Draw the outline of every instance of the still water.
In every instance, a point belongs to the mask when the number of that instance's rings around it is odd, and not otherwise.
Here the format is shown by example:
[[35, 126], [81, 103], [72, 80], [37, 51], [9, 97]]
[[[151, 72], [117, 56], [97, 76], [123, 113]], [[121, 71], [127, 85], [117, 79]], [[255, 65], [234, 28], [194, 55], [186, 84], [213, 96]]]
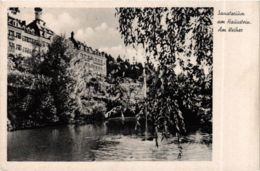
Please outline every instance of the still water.
[[178, 146], [173, 139], [169, 139], [161, 141], [159, 139], [159, 147], [157, 148], [154, 141], [144, 141], [142, 136], [136, 135], [133, 124], [125, 124], [117, 125], [117, 123], [107, 123], [98, 124], [88, 124], [79, 126], [73, 125], [39, 128], [40, 129], [20, 130], [12, 132], [8, 132], [8, 160], [11, 161], [110, 161], [119, 160], [132, 161], [146, 160], [150, 161], [154, 160], [171, 161], [182, 160], [180, 161], [195, 160], [199, 161], [204, 160], [211, 160], [212, 146], [209, 140], [211, 138], [208, 134], [197, 132], [185, 137], [181, 146]]

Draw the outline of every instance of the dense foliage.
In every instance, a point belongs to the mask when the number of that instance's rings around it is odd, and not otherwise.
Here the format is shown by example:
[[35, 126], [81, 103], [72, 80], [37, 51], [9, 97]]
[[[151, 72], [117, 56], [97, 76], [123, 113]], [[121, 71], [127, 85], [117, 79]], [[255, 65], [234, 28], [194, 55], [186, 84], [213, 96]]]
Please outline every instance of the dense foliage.
[[74, 112], [75, 106], [75, 101], [71, 98], [70, 94], [73, 90], [73, 86], [70, 86], [75, 84], [75, 81], [69, 71], [70, 67], [70, 63], [73, 57], [73, 50], [69, 48], [64, 37], [65, 36], [57, 36], [53, 38], [52, 42], [49, 46], [47, 54], [43, 56], [43, 60], [41, 64], [41, 68], [39, 72], [49, 77], [53, 79], [52, 80], [49, 91], [52, 95], [54, 99], [55, 106], [57, 110], [57, 114], [59, 118], [60, 122], [68, 122], [73, 116], [70, 114]]
[[8, 124], [8, 129], [10, 130], [24, 128], [43, 126], [48, 124], [55, 123], [58, 119], [56, 115], [56, 108], [54, 105], [54, 100], [49, 90], [52, 80], [51, 78], [41, 74], [39, 71], [41, 67], [42, 58], [38, 58], [37, 56], [32, 56], [32, 58], [26, 58], [19, 56], [11, 56], [11, 54], [8, 58], [8, 118], [10, 122]]
[[[98, 120], [103, 119], [106, 112], [119, 108], [123, 106], [129, 108], [128, 102], [133, 101], [133, 93], [136, 87], [128, 83], [137, 82], [142, 72], [142, 65], [138, 64], [131, 64], [127, 61], [121, 59], [120, 56], [116, 61], [112, 56], [105, 54], [108, 59], [107, 67], [109, 71], [109, 77], [104, 78], [89, 72], [87, 67], [88, 59], [78, 54], [73, 44], [62, 36], [56, 36], [52, 41], [46, 54], [34, 53], [29, 59], [21, 56], [8, 56], [8, 63], [9, 72], [8, 77], [8, 111], [9, 125], [16, 129], [28, 127], [41, 126], [51, 124], [78, 122], [81, 123], [90, 119]], [[123, 112], [120, 109], [116, 114]], [[137, 83], [135, 85], [141, 85]]]
[[128, 59], [124, 60], [119, 56], [115, 59], [115, 58], [108, 54], [104, 54], [107, 59], [107, 81], [111, 83], [115, 83], [116, 81], [116, 79], [121, 78], [119, 79], [129, 78], [133, 80], [134, 81], [141, 81], [142, 79], [143, 67], [141, 63], [136, 63], [138, 62], [132, 63], [130, 63]]
[[191, 127], [197, 124], [205, 126], [211, 132], [212, 106], [212, 65], [213, 59], [212, 55], [213, 51], [213, 30], [212, 26], [213, 8], [159, 8], [118, 8], [116, 13], [119, 23], [119, 30], [124, 40], [125, 45], [134, 47], [141, 46], [145, 49], [144, 59], [146, 58], [147, 91], [147, 98], [144, 104], [148, 110], [139, 114], [137, 118], [144, 118], [146, 112], [149, 123], [154, 127], [153, 133], [156, 138], [158, 132], [162, 132], [164, 138], [170, 135], [177, 135], [184, 134], [187, 128], [191, 129]]

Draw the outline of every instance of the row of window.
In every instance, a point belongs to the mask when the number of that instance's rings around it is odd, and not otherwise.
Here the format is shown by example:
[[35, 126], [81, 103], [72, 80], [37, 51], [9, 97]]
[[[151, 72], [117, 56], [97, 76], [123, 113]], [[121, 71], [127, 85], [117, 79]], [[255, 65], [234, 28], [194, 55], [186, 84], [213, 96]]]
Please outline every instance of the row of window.
[[24, 36], [22, 38], [23, 41], [28, 42], [34, 44], [38, 43], [38, 41], [28, 37]]
[[13, 30], [9, 30], [8, 32], [8, 36], [13, 36], [19, 39], [21, 39], [21, 33], [17, 32], [16, 31], [16, 35], [15, 32]]
[[45, 38], [46, 39], [51, 39], [51, 34], [45, 31], [40, 30], [40, 33], [41, 37]]
[[80, 57], [87, 58], [88, 60], [92, 60], [94, 58], [90, 55], [88, 55], [84, 53], [79, 54], [82, 56]]
[[9, 46], [10, 48], [14, 48], [19, 51], [23, 50], [22, 49], [22, 46], [18, 44], [15, 45], [14, 43], [10, 42], [9, 41]]
[[103, 60], [101, 59], [95, 58], [94, 56], [94, 59], [91, 55], [83, 54], [85, 53], [80, 53], [81, 57], [86, 58], [90, 60], [92, 60], [93, 58], [94, 62], [101, 64], [103, 64]]
[[[34, 44], [39, 44], [39, 41], [31, 38], [30, 37], [22, 36], [21, 33], [17, 32], [12, 31], [14, 30], [9, 30], [8, 35], [8, 36], [15, 37], [19, 39], [21, 39], [26, 42], [28, 42]], [[41, 42], [43, 43], [41, 43], [43, 47], [48, 46], [48, 43], [43, 41]]]
[[[16, 44], [16, 47], [15, 44], [13, 42], [9, 42], [9, 47], [11, 47], [12, 49], [12, 47], [19, 51], [21, 51], [22, 50], [22, 46], [20, 44]], [[30, 53], [32, 53], [32, 50], [28, 48], [24, 47], [23, 49], [23, 52]], [[93, 65], [93, 68], [97, 70], [102, 70], [102, 67], [100, 66]], [[94, 61], [97, 61], [102, 62], [102, 60], [95, 58], [94, 57]], [[91, 64], [87, 63], [87, 66], [90, 67], [90, 65]]]
[[14, 48], [19, 51], [23, 51], [23, 52], [31, 54], [32, 52], [33, 51], [29, 48], [24, 47], [22, 48], [23, 47], [19, 44], [16, 44], [16, 46], [13, 42], [9, 42], [9, 46], [10, 48]]
[[92, 68], [96, 71], [101, 72], [103, 72], [103, 67], [95, 65], [89, 63], [85, 63], [85, 66], [88, 68]]
[[32, 50], [28, 48], [25, 48], [24, 46], [23, 51], [24, 52], [30, 54], [32, 54]]
[[[24, 30], [27, 33], [35, 35], [35, 31], [34, 30], [27, 27], [26, 27], [25, 23], [26, 25], [25, 21], [18, 22], [18, 21], [8, 18], [8, 25], [12, 25], [11, 26]], [[48, 39], [50, 39], [52, 34], [53, 34], [52, 31], [51, 31], [47, 29], [43, 32], [41, 30], [41, 34], [40, 35], [45, 38]]]
[[99, 66], [93, 65], [93, 67], [95, 70], [102, 71], [103, 69], [103, 68]]
[[8, 18], [8, 25], [9, 25], [22, 29], [25, 27], [25, 21], [22, 21], [20, 24], [19, 22], [12, 19]]
[[103, 60], [96, 58], [94, 58], [94, 62], [96, 62], [102, 64], [103, 64]]

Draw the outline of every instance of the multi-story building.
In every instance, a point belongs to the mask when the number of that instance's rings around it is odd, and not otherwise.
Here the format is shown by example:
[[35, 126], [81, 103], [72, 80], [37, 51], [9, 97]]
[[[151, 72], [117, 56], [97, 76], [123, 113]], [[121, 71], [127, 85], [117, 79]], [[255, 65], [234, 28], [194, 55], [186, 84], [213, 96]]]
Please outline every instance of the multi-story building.
[[106, 76], [107, 75], [106, 60], [107, 60], [103, 53], [99, 52], [98, 50], [94, 50], [90, 47], [83, 43], [79, 41], [75, 40], [74, 36], [74, 32], [72, 32], [70, 37], [69, 40], [73, 43], [74, 47], [75, 48], [76, 48], [78, 53], [77, 54], [79, 58], [83, 58], [82, 57], [87, 59], [86, 66], [87, 68], [88, 66], [88, 71], [91, 73], [97, 74], [102, 76]]
[[[48, 45], [52, 42], [52, 38], [54, 37], [55, 33], [50, 29], [46, 27], [46, 23], [42, 19], [42, 8], [35, 8], [35, 18], [32, 22], [28, 24], [24, 21], [16, 18], [8, 13], [8, 56], [19, 56], [27, 58], [32, 56], [35, 53], [42, 53], [42, 54], [46, 53], [48, 49]], [[107, 72], [106, 63], [106, 59], [103, 53], [101, 53], [97, 50], [94, 50], [90, 47], [80, 41], [76, 41], [74, 37], [73, 31], [69, 39], [74, 45], [77, 51], [76, 55], [81, 55], [81, 57], [85, 57], [89, 62], [85, 65], [92, 74], [97, 74], [102, 76], [106, 76]]]
[[41, 18], [42, 13], [42, 9], [40, 8], [35, 8], [35, 20], [30, 23], [27, 26], [26, 21], [25, 21], [15, 18], [8, 13], [8, 41], [9, 45], [8, 50], [8, 55], [27, 57], [31, 57], [34, 52], [43, 53], [45, 53], [48, 49], [48, 44], [50, 44], [53, 36], [54, 32], [49, 29], [45, 26], [46, 24]]

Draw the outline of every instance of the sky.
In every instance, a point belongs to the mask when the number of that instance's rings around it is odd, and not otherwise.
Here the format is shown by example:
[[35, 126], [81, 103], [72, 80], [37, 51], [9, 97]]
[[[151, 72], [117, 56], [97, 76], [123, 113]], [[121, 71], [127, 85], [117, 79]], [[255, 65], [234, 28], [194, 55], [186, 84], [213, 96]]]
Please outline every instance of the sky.
[[[57, 34], [65, 34], [66, 37], [69, 37], [72, 30], [75, 34], [75, 39], [79, 40], [86, 43], [87, 45], [92, 47], [92, 48], [101, 50], [110, 54], [114, 57], [120, 56], [126, 59], [128, 59], [132, 62], [134, 55], [136, 61], [141, 62], [144, 60], [142, 56], [143, 50], [140, 48], [125, 47], [121, 35], [117, 29], [118, 25], [118, 21], [115, 15], [115, 9], [111, 8], [59, 8], [61, 9], [53, 8], [43, 8], [42, 19], [46, 22], [46, 26], [53, 30]], [[27, 24], [31, 22], [35, 17], [34, 12], [34, 8], [20, 8], [20, 13], [17, 14], [16, 17], [26, 21]]]

